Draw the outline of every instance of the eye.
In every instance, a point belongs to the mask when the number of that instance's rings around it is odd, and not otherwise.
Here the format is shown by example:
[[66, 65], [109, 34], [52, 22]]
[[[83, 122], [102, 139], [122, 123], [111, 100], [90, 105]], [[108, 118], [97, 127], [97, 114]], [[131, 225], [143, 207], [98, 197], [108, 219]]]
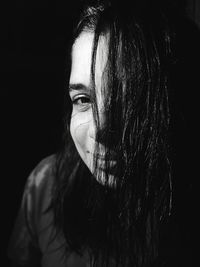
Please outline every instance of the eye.
[[91, 105], [91, 101], [89, 96], [87, 95], [79, 94], [81, 95], [76, 95], [72, 97], [72, 100], [73, 108], [75, 108], [79, 111], [85, 111], [89, 109]]

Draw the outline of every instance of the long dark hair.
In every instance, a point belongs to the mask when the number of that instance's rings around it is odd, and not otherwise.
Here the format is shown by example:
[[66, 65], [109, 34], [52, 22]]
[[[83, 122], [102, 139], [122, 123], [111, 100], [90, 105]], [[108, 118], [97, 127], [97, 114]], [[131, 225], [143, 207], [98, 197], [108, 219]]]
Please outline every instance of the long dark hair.
[[95, 96], [92, 105], [96, 128], [97, 154], [99, 150], [99, 143], [105, 144], [105, 158], [108, 163], [110, 155], [115, 151], [118, 163], [115, 172], [115, 181], [113, 185], [108, 184], [109, 162], [105, 172], [106, 181], [104, 185], [98, 183], [98, 162], [95, 162], [97, 179], [91, 174], [78, 155], [69, 133], [70, 116], [71, 112], [70, 107], [66, 117], [66, 125], [65, 146], [63, 150], [57, 157], [57, 184], [53, 201], [56, 227], [63, 232], [66, 239], [67, 252], [74, 251], [80, 254], [89, 253], [92, 266], [111, 266], [149, 266], [158, 256], [159, 235], [161, 225], [170, 213], [172, 185], [171, 178], [170, 149], [170, 107], [169, 100], [170, 96], [169, 69], [172, 57], [171, 48], [171, 32], [165, 12], [154, 6], [144, 6], [144, 1], [135, 1], [132, 6], [103, 3], [98, 0], [98, 4], [87, 6], [82, 13], [74, 34], [74, 40], [84, 31], [92, 31], [95, 35], [94, 39], [91, 72], [91, 79], [95, 92], [95, 59], [100, 36], [107, 36], [108, 56], [102, 80], [102, 92], [105, 97], [104, 104], [105, 121], [102, 127]]

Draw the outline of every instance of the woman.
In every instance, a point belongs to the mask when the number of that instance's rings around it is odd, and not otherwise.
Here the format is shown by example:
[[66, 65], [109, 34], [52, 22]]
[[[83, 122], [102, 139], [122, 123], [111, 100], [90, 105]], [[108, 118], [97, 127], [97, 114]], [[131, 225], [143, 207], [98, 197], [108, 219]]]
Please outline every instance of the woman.
[[171, 111], [170, 70], [173, 62], [171, 30], [166, 11], [142, 1], [135, 1], [131, 6], [127, 4], [122, 6], [108, 2], [97, 3], [86, 6], [75, 29], [71, 52], [71, 70], [68, 84], [69, 90], [66, 102], [70, 97], [71, 104], [66, 116], [66, 127], [65, 144], [62, 151], [42, 161], [32, 173], [28, 180], [24, 194], [22, 205], [11, 242], [10, 255], [21, 266], [77, 266], [161, 266], [163, 253], [162, 246], [163, 229], [171, 210], [172, 189], [171, 174]]

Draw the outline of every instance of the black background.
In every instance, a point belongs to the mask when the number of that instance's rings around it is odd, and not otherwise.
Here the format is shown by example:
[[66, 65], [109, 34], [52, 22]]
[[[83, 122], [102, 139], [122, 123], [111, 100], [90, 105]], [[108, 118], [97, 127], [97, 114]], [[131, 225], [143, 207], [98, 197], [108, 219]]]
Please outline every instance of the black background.
[[1, 75], [0, 81], [1, 121], [1, 206], [0, 214], [1, 226], [1, 266], [6, 266], [7, 262], [6, 251], [9, 238], [20, 203], [25, 181], [32, 170], [40, 160], [49, 155], [56, 152], [60, 143], [63, 128], [62, 124], [64, 85], [64, 75], [66, 51], [66, 45], [71, 36], [72, 24], [72, 17], [76, 8], [76, 3], [69, 5], [69, 1], [54, 1], [38, 0], [30, 1], [23, 0], [19, 1], [7, 1], [1, 9], [0, 57]]
[[[64, 71], [65, 65], [66, 47], [71, 35], [72, 23], [73, 15], [76, 10], [79, 1], [57, 1], [51, 2], [47, 0], [33, 0], [35, 1], [20, 0], [16, 1], [12, 0], [6, 2], [0, 10], [1, 15], [0, 50], [0, 57], [1, 75], [0, 79], [1, 133], [1, 202], [0, 219], [2, 224], [1, 229], [2, 262], [6, 257], [6, 249], [10, 234], [19, 205], [21, 200], [24, 184], [30, 172], [40, 160], [56, 151], [61, 140], [64, 86]], [[187, 5], [188, 13], [198, 24], [200, 20], [198, 16], [200, 9], [196, 1], [188, 0]], [[6, 262], [2, 265], [0, 266], [6, 266]]]

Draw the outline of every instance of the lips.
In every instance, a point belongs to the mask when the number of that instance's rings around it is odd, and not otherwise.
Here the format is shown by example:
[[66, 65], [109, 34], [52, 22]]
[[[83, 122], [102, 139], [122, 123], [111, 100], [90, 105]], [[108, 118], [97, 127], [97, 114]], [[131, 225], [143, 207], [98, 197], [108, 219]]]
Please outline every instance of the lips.
[[[99, 153], [95, 153], [95, 154], [87, 150], [86, 153], [91, 154], [92, 157], [97, 159], [98, 160], [105, 160], [105, 155]], [[110, 161], [116, 161], [117, 158], [115, 154], [114, 153], [110, 153], [109, 155]]]
[[105, 160], [105, 156], [100, 154], [94, 154], [96, 155], [93, 154], [94, 157], [99, 160]]
[[92, 158], [95, 158], [97, 162], [97, 167], [100, 171], [104, 172], [106, 171], [110, 174], [114, 174], [116, 169], [117, 162], [116, 157], [113, 156], [115, 155], [111, 155], [110, 160], [106, 161], [105, 159], [105, 155], [99, 153], [95, 153], [95, 154], [89, 151], [86, 152], [90, 154], [91, 154]]
[[98, 169], [105, 172], [106, 171], [108, 171], [108, 173], [113, 174], [114, 174], [116, 167], [117, 162], [113, 160], [111, 160], [107, 162], [104, 160], [97, 158], [97, 163]]

